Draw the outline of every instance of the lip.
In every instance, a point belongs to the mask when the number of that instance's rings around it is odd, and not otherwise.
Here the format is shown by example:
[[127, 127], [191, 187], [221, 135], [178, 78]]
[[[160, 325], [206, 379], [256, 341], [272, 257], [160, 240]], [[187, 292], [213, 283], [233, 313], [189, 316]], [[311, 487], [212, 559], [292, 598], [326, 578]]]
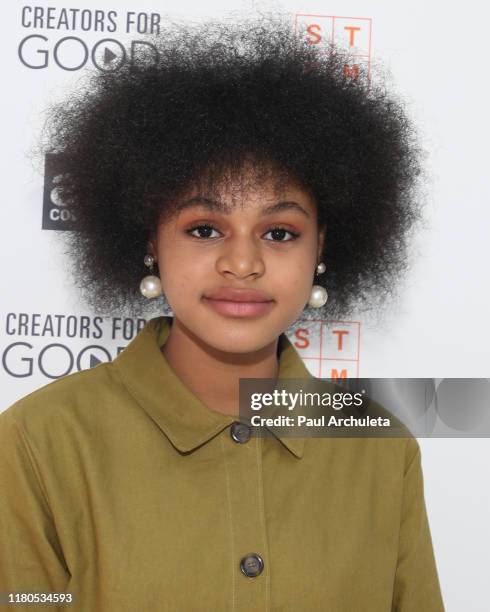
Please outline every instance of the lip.
[[255, 289], [250, 289], [226, 287], [222, 287], [215, 290], [207, 292], [203, 297], [209, 300], [213, 300], [240, 303], [265, 303], [273, 301], [271, 297]]
[[258, 316], [267, 312], [274, 306], [274, 300], [267, 295], [257, 290], [240, 288], [222, 287], [215, 290], [207, 292], [203, 297], [203, 301], [216, 312], [224, 316], [239, 317], [249, 317]]
[[239, 301], [231, 301], [211, 299], [203, 297], [203, 302], [213, 309], [217, 313], [225, 316], [242, 318], [258, 316], [267, 313], [274, 305], [274, 301], [249, 302]]

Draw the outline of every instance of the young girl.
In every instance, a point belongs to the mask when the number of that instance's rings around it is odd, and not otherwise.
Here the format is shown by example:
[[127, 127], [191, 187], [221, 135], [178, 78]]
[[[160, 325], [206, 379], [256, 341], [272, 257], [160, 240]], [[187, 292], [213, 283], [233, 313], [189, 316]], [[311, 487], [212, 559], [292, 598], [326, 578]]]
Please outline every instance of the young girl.
[[77, 219], [77, 230], [69, 235], [74, 277], [88, 302], [105, 315], [120, 307], [136, 311], [145, 300], [161, 310], [113, 361], [67, 376], [23, 398], [0, 415], [0, 592], [37, 593], [39, 607], [49, 596], [60, 609], [117, 612], [131, 611], [440, 612], [443, 607], [425, 506], [419, 444], [413, 437], [369, 438], [261, 436], [238, 415], [240, 378], [313, 378], [284, 332], [303, 319], [345, 317], [357, 307], [379, 308], [393, 290], [406, 262], [406, 236], [420, 213], [415, 195], [420, 151], [402, 105], [380, 84], [345, 75], [346, 56], [338, 49], [326, 54], [296, 36], [285, 21], [265, 20], [239, 24], [211, 22], [197, 27], [172, 27], [146, 45], [128, 49], [127, 61], [118, 71], [93, 73], [81, 92], [52, 111], [49, 145], [61, 169], [60, 192]]

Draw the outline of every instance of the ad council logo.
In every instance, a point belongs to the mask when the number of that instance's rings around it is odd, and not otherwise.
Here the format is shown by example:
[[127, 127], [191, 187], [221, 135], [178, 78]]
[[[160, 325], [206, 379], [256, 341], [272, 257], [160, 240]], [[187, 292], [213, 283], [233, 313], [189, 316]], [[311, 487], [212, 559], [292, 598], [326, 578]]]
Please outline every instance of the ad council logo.
[[62, 156], [58, 154], [48, 153], [45, 157], [43, 200], [42, 229], [53, 230], [74, 230], [76, 219], [73, 213], [62, 199], [62, 195], [59, 186], [59, 182], [62, 174], [61, 167]]

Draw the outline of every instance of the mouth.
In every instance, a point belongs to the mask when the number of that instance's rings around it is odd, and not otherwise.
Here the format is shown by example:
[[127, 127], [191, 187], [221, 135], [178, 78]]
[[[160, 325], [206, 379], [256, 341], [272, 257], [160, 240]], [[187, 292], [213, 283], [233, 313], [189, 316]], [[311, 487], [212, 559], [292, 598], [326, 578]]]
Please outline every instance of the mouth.
[[274, 300], [251, 301], [216, 299], [203, 296], [203, 302], [219, 314], [224, 316], [244, 318], [245, 317], [252, 317], [264, 314], [270, 311], [274, 304]]

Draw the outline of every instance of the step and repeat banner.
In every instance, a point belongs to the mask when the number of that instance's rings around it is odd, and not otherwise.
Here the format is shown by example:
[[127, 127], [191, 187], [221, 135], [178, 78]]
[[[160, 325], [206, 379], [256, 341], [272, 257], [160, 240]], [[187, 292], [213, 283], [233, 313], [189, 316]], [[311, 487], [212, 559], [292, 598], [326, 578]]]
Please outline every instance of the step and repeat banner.
[[[471, 2], [461, 7], [450, 7], [441, 2], [395, 4], [387, 0], [265, 3], [216, 0], [172, 3], [104, 0], [79, 4], [56, 0], [46, 3], [9, 2], [2, 10], [4, 88], [2, 98], [3, 195], [0, 218], [2, 280], [0, 301], [1, 411], [26, 394], [58, 378], [114, 358], [139, 333], [149, 317], [164, 314], [156, 309], [144, 319], [129, 312], [111, 317], [89, 310], [76, 293], [59, 235], [71, 231], [73, 220], [69, 209], [58, 196], [56, 163], [51, 155], [41, 159], [36, 148], [49, 105], [65, 98], [87, 70], [115, 71], [132, 57], [125, 50], [130, 41], [133, 46], [144, 45], [144, 36], [157, 33], [168, 18], [198, 20], [229, 15], [231, 11], [284, 10], [291, 18], [291, 27], [303, 32], [311, 44], [327, 47], [332, 40], [351, 51], [352, 63], [345, 69], [354, 76], [379, 60], [417, 125], [427, 156], [425, 164], [427, 170], [425, 220], [411, 246], [411, 268], [400, 284], [398, 295], [378, 318], [361, 312], [350, 320], [307, 320], [289, 336], [311, 372], [319, 377], [424, 377], [433, 379], [490, 377], [490, 293], [487, 270], [490, 259], [490, 212], [486, 162], [488, 128], [484, 121], [489, 101], [483, 63], [488, 11]], [[422, 440], [427, 501], [442, 586], [448, 610], [483, 611], [485, 607], [483, 567], [489, 566], [480, 544], [490, 506], [488, 489], [481, 493], [481, 463], [490, 461], [487, 439], [460, 440]], [[455, 528], [455, 523], [468, 517], [468, 503], [473, 514], [463, 533]], [[466, 494], [459, 499], [453, 491], [464, 483]]]

